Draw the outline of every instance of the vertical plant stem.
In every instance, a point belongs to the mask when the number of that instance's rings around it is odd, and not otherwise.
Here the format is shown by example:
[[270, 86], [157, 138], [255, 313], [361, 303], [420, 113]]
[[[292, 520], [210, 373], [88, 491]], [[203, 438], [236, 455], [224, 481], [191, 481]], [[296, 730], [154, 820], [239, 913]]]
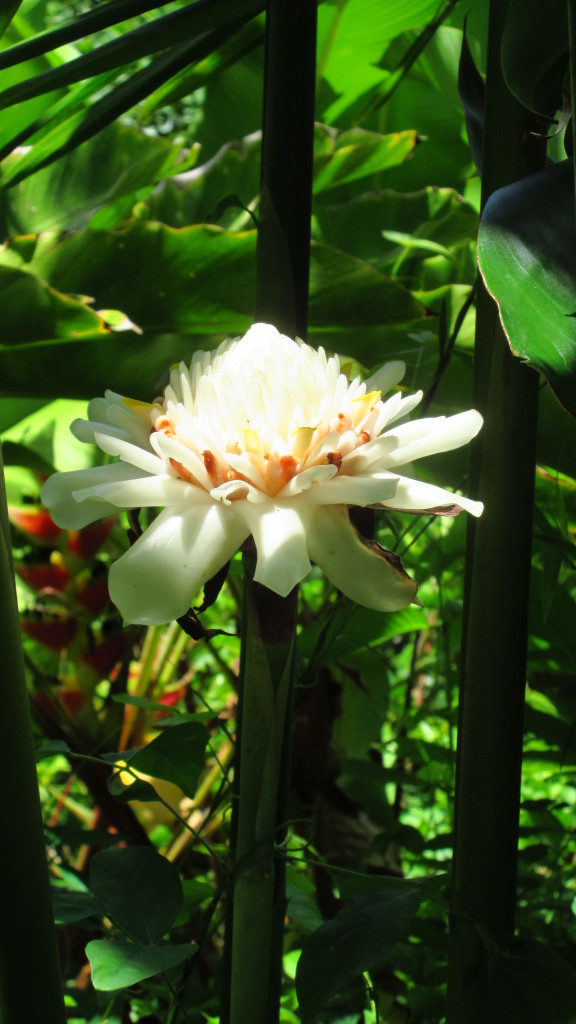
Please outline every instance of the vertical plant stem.
[[257, 256], [256, 319], [270, 323], [289, 335], [306, 337], [307, 321], [314, 123], [316, 42], [316, 0], [268, 0], [264, 98], [261, 191]]
[[[497, 306], [481, 284], [478, 295], [475, 364], [475, 401], [486, 421], [472, 460], [473, 491], [485, 501], [485, 513], [470, 531], [462, 686], [460, 695], [448, 995], [448, 1024], [485, 1024], [491, 1017], [486, 938], [511, 936], [514, 926], [528, 608], [535, 459], [538, 375], [513, 357], [499, 320]], [[483, 206], [493, 191], [543, 166], [543, 144], [530, 135], [529, 115], [508, 92], [501, 70], [500, 49], [508, 2], [490, 4], [490, 14], [482, 185]]]
[[[569, 38], [570, 87], [570, 97], [573, 113], [576, 103], [576, 0], [567, 0], [567, 7]], [[572, 159], [574, 170], [574, 186], [576, 190], [576, 157], [574, 121], [572, 116], [572, 122], [570, 127], [572, 132]]]
[[[239, 730], [235, 771], [232, 837], [235, 861], [233, 897], [228, 915], [224, 991], [221, 1012], [221, 1024], [275, 1024], [279, 1015], [285, 906], [285, 860], [274, 848], [285, 836], [290, 763], [293, 690], [293, 654], [296, 628], [297, 590], [284, 599], [254, 583], [250, 556], [246, 556]], [[316, 42], [316, 0], [268, 0], [267, 15], [261, 186], [257, 256], [255, 321], [269, 322], [288, 335], [306, 338], [312, 185]]]
[[285, 911], [283, 895], [283, 856], [276, 856], [276, 844], [282, 839], [283, 823], [277, 820], [278, 803], [284, 784], [282, 775], [285, 728], [290, 697], [297, 604], [297, 590], [284, 600], [252, 580], [253, 564], [245, 557], [245, 640], [243, 651], [241, 690], [242, 710], [238, 741], [240, 752], [237, 783], [238, 808], [234, 875], [230, 1021], [234, 1024], [272, 1024], [278, 1017], [280, 968], [275, 937], [279, 915], [282, 925]]
[[42, 821], [13, 573], [2, 463], [0, 456], [0, 614], [1, 632], [0, 655], [0, 805], [2, 812], [3, 833], [0, 845], [0, 1024], [29, 1024], [38, 1020], [46, 1024], [64, 1024], [65, 1016], [55, 933], [50, 897]]

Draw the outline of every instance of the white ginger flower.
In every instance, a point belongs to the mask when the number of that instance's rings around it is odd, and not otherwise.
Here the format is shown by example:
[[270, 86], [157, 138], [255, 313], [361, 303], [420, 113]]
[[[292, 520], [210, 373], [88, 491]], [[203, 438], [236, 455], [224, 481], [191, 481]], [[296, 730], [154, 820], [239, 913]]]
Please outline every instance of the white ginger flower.
[[482, 504], [401, 474], [400, 469], [420, 457], [457, 448], [472, 440], [483, 423], [475, 409], [452, 416], [400, 422], [420, 401], [422, 393], [404, 397], [397, 391], [384, 401], [380, 398], [400, 381], [406, 368], [402, 362], [387, 363], [369, 381], [349, 380], [340, 372], [339, 358], [283, 336], [271, 325], [255, 324], [243, 338], [225, 342], [213, 352], [195, 352], [189, 369], [183, 362], [173, 368], [163, 398], [149, 405], [109, 392], [89, 403], [89, 420], [76, 420], [71, 429], [80, 441], [93, 442], [120, 461], [95, 468], [53, 475], [45, 484], [42, 497], [58, 526], [75, 530], [124, 508], [159, 507], [163, 510], [110, 569], [110, 596], [128, 623], [161, 624], [183, 615], [204, 583], [215, 575], [251, 535], [257, 551], [256, 581], [285, 597], [316, 563], [342, 592], [360, 604], [382, 611], [394, 611], [410, 605], [418, 586], [405, 572], [398, 557], [362, 537], [349, 518], [349, 506], [454, 514], [464, 509], [478, 517]]

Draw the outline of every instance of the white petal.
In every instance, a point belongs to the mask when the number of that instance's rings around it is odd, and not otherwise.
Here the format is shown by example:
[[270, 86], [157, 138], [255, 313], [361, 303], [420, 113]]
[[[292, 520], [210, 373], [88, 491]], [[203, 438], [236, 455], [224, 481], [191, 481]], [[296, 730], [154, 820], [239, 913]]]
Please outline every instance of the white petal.
[[114, 502], [88, 499], [79, 503], [74, 496], [76, 491], [95, 488], [105, 484], [116, 484], [120, 487], [126, 483], [142, 477], [141, 471], [131, 466], [121, 463], [115, 463], [110, 465], [83, 470], [54, 474], [45, 483], [42, 490], [42, 501], [49, 511], [56, 524], [65, 529], [80, 529], [97, 520], [117, 513], [118, 507]]
[[250, 532], [241, 522], [220, 505], [212, 504], [179, 511], [165, 509], [129, 550], [110, 569], [110, 595], [126, 622], [153, 625], [166, 623], [184, 614], [188, 609], [195, 594], [232, 556]]
[[174, 438], [168, 436], [160, 431], [151, 434], [151, 444], [161, 457], [168, 463], [171, 458], [183, 465], [206, 490], [210, 490], [212, 482], [205, 468], [204, 462], [189, 448]]
[[471, 410], [446, 418], [416, 420], [399, 426], [389, 435], [385, 433], [384, 437], [395, 436], [400, 442], [399, 446], [390, 456], [387, 462], [388, 467], [404, 465], [418, 458], [455, 449], [469, 442], [479, 432], [483, 421], [481, 415], [475, 410]]
[[398, 479], [395, 475], [389, 474], [373, 475], [364, 477], [354, 476], [347, 476], [341, 474], [324, 484], [311, 487], [302, 494], [301, 502], [317, 505], [352, 505], [365, 506], [380, 503], [387, 504], [395, 495]]
[[405, 374], [406, 368], [404, 361], [392, 361], [382, 366], [365, 381], [367, 391], [378, 390], [385, 394], [402, 380]]
[[477, 517], [481, 515], [483, 510], [482, 503], [451, 492], [437, 486], [404, 477], [397, 477], [398, 483], [396, 493], [392, 499], [386, 499], [382, 504], [387, 508], [408, 511], [424, 511], [444, 508], [464, 510]]
[[338, 472], [338, 468], [334, 465], [315, 465], [294, 476], [277, 495], [277, 500], [282, 500], [292, 498], [301, 493], [309, 490], [313, 485], [318, 486], [331, 480]]
[[80, 419], [76, 419], [71, 424], [70, 429], [73, 435], [79, 440], [84, 443], [95, 443], [95, 432], [102, 432], [118, 438], [127, 439], [126, 431], [120, 428], [108, 424], [95, 421]]
[[347, 596], [362, 605], [383, 612], [397, 611], [408, 606], [416, 596], [417, 583], [406, 574], [398, 558], [375, 543], [364, 539], [351, 522], [345, 505], [323, 509], [311, 523], [308, 533], [308, 550], [310, 558], [317, 563], [331, 581]]
[[258, 504], [239, 501], [232, 503], [231, 509], [247, 526], [254, 539], [257, 551], [257, 564], [254, 579], [284, 598], [306, 576], [311, 567], [307, 552], [306, 532], [314, 512], [288, 505], [280, 506], [272, 503]]
[[147, 473], [163, 475], [170, 471], [170, 466], [155, 454], [125, 440], [96, 431], [94, 437], [97, 444], [103, 451], [110, 455], [119, 456], [121, 460], [137, 467]]
[[79, 503], [89, 499], [105, 500], [120, 508], [157, 507], [183, 507], [189, 505], [210, 504], [211, 500], [209, 493], [203, 489], [189, 484], [177, 477], [141, 476], [133, 480], [121, 480], [117, 482], [107, 482], [74, 491], [74, 497]]
[[224, 458], [232, 468], [244, 476], [257, 488], [264, 491], [266, 490], [266, 486], [261, 474], [252, 463], [248, 454], [244, 452], [238, 455], [231, 453], [225, 453]]
[[375, 471], [384, 471], [389, 465], [389, 456], [398, 446], [398, 440], [394, 434], [378, 436], [373, 440], [357, 448], [343, 459], [343, 467], [347, 473], [364, 474]]
[[233, 499], [240, 500], [245, 499], [253, 503], [267, 503], [271, 500], [268, 495], [258, 490], [246, 481], [240, 480], [231, 480], [211, 489], [210, 494], [212, 499], [223, 502], [225, 505], [230, 506]]

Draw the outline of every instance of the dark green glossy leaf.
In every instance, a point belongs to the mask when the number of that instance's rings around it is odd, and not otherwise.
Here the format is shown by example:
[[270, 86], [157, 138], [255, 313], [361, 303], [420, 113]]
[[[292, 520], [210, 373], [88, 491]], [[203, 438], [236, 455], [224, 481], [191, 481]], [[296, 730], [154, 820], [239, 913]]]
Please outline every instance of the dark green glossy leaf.
[[129, 758], [130, 767], [138, 772], [171, 782], [180, 787], [187, 796], [193, 797], [195, 792], [209, 736], [207, 729], [199, 722], [186, 722], [165, 729], [145, 747], [139, 750]]
[[576, 416], [576, 267], [573, 256], [576, 245], [573, 175], [571, 161], [551, 167], [494, 193], [487, 205], [481, 221], [478, 250], [480, 268], [488, 289], [499, 305], [501, 317], [513, 353], [543, 374], [564, 407]]
[[97, 853], [92, 859], [90, 865], [90, 889], [117, 926], [136, 942], [149, 945], [159, 942], [169, 929], [180, 910], [183, 898], [180, 878], [175, 867], [152, 848], [132, 846], [124, 848], [113, 847]]
[[405, 934], [420, 905], [421, 893], [407, 884], [406, 889], [384, 891], [360, 896], [342, 910], [331, 920], [325, 923], [305, 940], [296, 975], [296, 988], [304, 1022], [313, 1021], [316, 1014], [325, 1007], [331, 998], [346, 991], [347, 987], [363, 972], [373, 970], [384, 963], [396, 944]]
[[573, 967], [551, 948], [532, 939], [518, 939], [508, 948], [493, 947], [487, 950], [487, 975], [489, 979], [488, 989], [478, 984], [478, 997], [480, 1005], [485, 1004], [486, 1020], [491, 1020], [498, 1024], [553, 1024], [576, 1024], [576, 974]]
[[86, 920], [92, 917], [101, 917], [103, 913], [103, 906], [91, 892], [70, 891], [52, 887], [51, 893], [55, 924], [71, 924]]
[[462, 46], [459, 66], [458, 83], [459, 92], [465, 117], [466, 129], [472, 155], [478, 174], [481, 170], [483, 141], [485, 88], [484, 81], [474, 62], [465, 30], [462, 37]]
[[183, 963], [197, 952], [191, 944], [180, 944], [144, 947], [118, 941], [95, 940], [88, 943], [86, 951], [92, 970], [92, 982], [98, 991], [113, 991], [128, 987], [146, 979], [169, 970]]

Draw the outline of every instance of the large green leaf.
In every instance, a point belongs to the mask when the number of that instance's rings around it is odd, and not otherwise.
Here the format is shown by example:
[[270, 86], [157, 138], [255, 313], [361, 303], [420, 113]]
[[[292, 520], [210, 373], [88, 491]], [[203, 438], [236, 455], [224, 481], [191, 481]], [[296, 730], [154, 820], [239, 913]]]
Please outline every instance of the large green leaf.
[[78, 338], [84, 335], [89, 336], [110, 334], [105, 319], [88, 307], [88, 300], [61, 294], [40, 279], [22, 269], [8, 266], [0, 266], [0, 302], [2, 309], [2, 325], [0, 339], [0, 347], [37, 339], [41, 337], [56, 338]]
[[320, 193], [344, 184], [378, 174], [389, 168], [403, 163], [413, 151], [417, 143], [417, 136], [413, 130], [386, 135], [356, 130], [339, 134], [331, 150], [318, 156], [315, 161], [314, 192]]
[[547, 379], [560, 402], [576, 416], [576, 267], [574, 260], [576, 237], [572, 163], [566, 162], [551, 167], [494, 193], [485, 209], [480, 228], [478, 251], [480, 268], [488, 289], [499, 305], [502, 322], [514, 354], [536, 368]]
[[[0, 348], [0, 386], [5, 395], [90, 396], [108, 387], [145, 399], [156, 393], [172, 361], [189, 358], [197, 347], [210, 347], [223, 337], [243, 333], [252, 323], [256, 232], [231, 233], [204, 224], [177, 230], [159, 224], [135, 221], [115, 231], [87, 230], [61, 238], [48, 234], [21, 242], [22, 257], [16, 243], [0, 253], [0, 263], [21, 260], [17, 273], [24, 278], [24, 267], [39, 294], [35, 305], [54, 289], [68, 296], [91, 294], [96, 310], [120, 310], [143, 332], [141, 336], [130, 330], [79, 343], [72, 334], [67, 337], [65, 356], [51, 334], [36, 333], [36, 345]], [[407, 334], [421, 323], [426, 311], [407, 290], [363, 261], [326, 246], [313, 245], [311, 267], [310, 328], [313, 340], [371, 365], [397, 355], [399, 349], [413, 346]], [[18, 301], [8, 311], [16, 328], [21, 307]], [[31, 342], [29, 331], [20, 341]], [[29, 372], [32, 357], [35, 373]], [[20, 339], [13, 334], [12, 345]]]
[[346, 3], [319, 5], [319, 68], [337, 99], [326, 113], [326, 120], [332, 124], [360, 96], [382, 82], [383, 74], [377, 65], [391, 41], [402, 33], [423, 26], [437, 14], [439, 4], [434, 0], [347, 0]]
[[94, 940], [87, 944], [86, 951], [92, 970], [92, 982], [98, 991], [113, 991], [125, 988], [178, 966], [195, 954], [196, 948], [189, 944], [177, 944], [158, 946], [139, 946], [122, 941]]
[[[115, 123], [70, 154], [65, 156], [25, 180], [2, 195], [4, 210], [0, 232], [5, 237], [62, 228], [76, 231], [88, 224], [96, 211], [103, 207], [126, 203], [123, 207], [128, 214], [134, 202], [145, 198], [160, 180], [190, 167], [191, 157], [184, 163], [182, 149], [165, 139], [151, 137], [139, 130]], [[5, 166], [9, 170], [11, 161], [7, 160]]]
[[179, 874], [173, 865], [150, 847], [133, 846], [125, 848], [112, 847], [95, 854], [90, 865], [90, 890], [104, 908], [106, 913], [123, 932], [136, 942], [149, 945], [159, 942], [171, 926], [181, 908], [183, 897]]
[[398, 942], [405, 934], [420, 904], [421, 892], [406, 882], [403, 888], [387, 889], [358, 897], [331, 920], [325, 923], [305, 940], [297, 969], [296, 984], [299, 1002], [304, 1022], [313, 1021], [317, 1013], [324, 1008], [331, 998], [346, 991], [347, 987], [363, 972], [372, 970], [382, 965]]

